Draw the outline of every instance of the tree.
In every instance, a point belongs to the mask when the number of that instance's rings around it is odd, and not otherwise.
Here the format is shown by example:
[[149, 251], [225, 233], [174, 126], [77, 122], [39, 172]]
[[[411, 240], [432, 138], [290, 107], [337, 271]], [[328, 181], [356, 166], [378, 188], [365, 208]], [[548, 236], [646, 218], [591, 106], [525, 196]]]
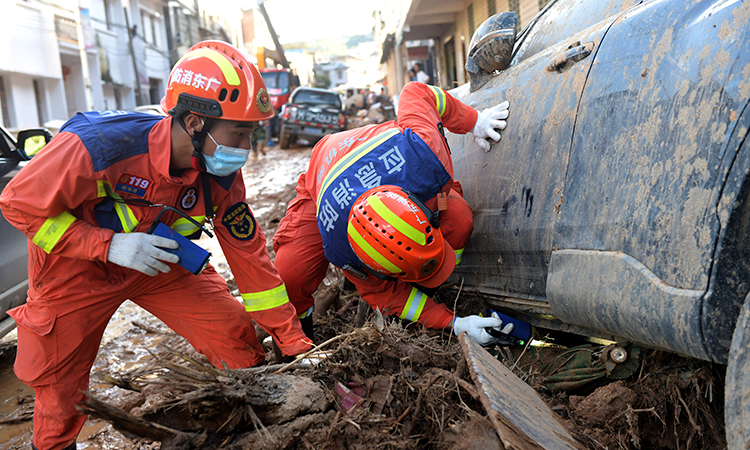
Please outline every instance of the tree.
[[329, 89], [331, 83], [330, 78], [327, 73], [323, 72], [314, 72], [313, 87], [325, 89]]

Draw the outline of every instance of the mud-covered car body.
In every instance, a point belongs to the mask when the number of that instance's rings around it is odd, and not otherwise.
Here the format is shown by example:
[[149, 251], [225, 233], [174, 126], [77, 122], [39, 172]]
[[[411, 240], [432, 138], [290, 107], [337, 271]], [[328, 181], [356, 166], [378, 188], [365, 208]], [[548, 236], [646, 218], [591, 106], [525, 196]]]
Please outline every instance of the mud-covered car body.
[[464, 278], [464, 288], [476, 289], [500, 308], [511, 311], [538, 326], [609, 339], [628, 341], [726, 364], [735, 323], [750, 287], [750, 205], [748, 201], [750, 150], [745, 142], [750, 122], [747, 106], [750, 95], [750, 2], [666, 0], [639, 1], [559, 0], [551, 2], [517, 38], [509, 66], [472, 93], [469, 83], [451, 91], [455, 97], [480, 110], [509, 99], [511, 113], [501, 141], [486, 154], [468, 137], [448, 135], [456, 174], [475, 213], [475, 231], [453, 279]]
[[[15, 328], [15, 323], [6, 313], [9, 309], [22, 304], [26, 301], [26, 293], [28, 286], [27, 261], [27, 239], [22, 233], [7, 222], [0, 211], [0, 338]], [[19, 133], [18, 141], [5, 128], [0, 126], [0, 193], [12, 178], [36, 152], [52, 138], [48, 130], [41, 129], [25, 130]]]

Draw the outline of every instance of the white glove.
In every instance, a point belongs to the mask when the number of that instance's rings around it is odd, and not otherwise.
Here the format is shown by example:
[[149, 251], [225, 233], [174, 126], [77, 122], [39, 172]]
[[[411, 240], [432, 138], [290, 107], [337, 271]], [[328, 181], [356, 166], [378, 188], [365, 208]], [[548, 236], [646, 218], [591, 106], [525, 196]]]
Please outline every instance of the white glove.
[[453, 328], [454, 333], [457, 335], [465, 331], [471, 338], [481, 345], [485, 346], [497, 343], [502, 341], [502, 339], [495, 338], [488, 333], [485, 328], [497, 328], [501, 333], [508, 334], [513, 330], [514, 326], [511, 322], [501, 329], [503, 323], [501, 319], [497, 317], [491, 317], [487, 318], [473, 315], [464, 318], [458, 317], [454, 319]]
[[179, 245], [177, 241], [159, 236], [138, 232], [134, 233], [116, 233], [112, 238], [107, 256], [107, 261], [125, 267], [136, 270], [150, 276], [155, 276], [160, 272], [167, 273], [172, 269], [163, 262], [175, 263], [179, 262], [180, 257], [161, 249], [165, 248], [176, 249]]
[[498, 130], [504, 130], [507, 124], [505, 120], [509, 114], [508, 112], [509, 102], [505, 101], [495, 107], [486, 109], [478, 113], [477, 121], [471, 133], [475, 142], [488, 153], [491, 147], [487, 138], [491, 139], [496, 142], [500, 140], [501, 136]]

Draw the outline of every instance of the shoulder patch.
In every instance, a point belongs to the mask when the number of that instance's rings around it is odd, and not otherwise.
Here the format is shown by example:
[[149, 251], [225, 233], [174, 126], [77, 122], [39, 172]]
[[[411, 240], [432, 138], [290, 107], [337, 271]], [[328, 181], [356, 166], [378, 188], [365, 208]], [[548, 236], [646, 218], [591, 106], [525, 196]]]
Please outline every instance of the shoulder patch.
[[239, 240], [250, 240], [254, 237], [257, 227], [257, 223], [246, 202], [239, 202], [228, 209], [222, 218], [221, 222], [228, 230], [231, 236]]

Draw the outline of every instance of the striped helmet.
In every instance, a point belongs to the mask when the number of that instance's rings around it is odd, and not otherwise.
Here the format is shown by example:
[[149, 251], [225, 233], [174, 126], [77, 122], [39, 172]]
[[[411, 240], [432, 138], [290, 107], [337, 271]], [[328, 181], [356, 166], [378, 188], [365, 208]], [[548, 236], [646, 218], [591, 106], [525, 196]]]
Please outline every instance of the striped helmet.
[[257, 121], [273, 118], [274, 112], [265, 85], [256, 67], [248, 61], [244, 53], [228, 43], [217, 41], [203, 41], [193, 46], [175, 65], [171, 71], [165, 96], [161, 100], [161, 108], [171, 116], [176, 117], [187, 111], [203, 116], [236, 121]]
[[354, 204], [350, 213], [347, 232], [349, 244], [359, 259], [372, 271], [404, 281], [417, 283], [425, 287], [436, 287], [443, 283], [452, 272], [455, 266], [455, 253], [440, 231], [437, 216], [413, 195], [399, 187], [391, 185], [384, 185], [370, 189], [361, 195]]

